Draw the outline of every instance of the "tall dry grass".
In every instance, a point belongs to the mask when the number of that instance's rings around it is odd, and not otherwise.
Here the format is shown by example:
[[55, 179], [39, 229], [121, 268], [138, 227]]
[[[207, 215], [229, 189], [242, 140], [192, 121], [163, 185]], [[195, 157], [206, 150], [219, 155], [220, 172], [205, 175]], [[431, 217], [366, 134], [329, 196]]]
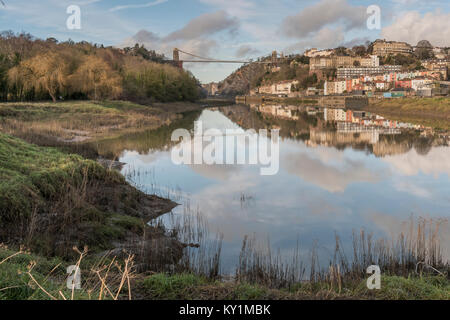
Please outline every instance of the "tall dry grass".
[[[440, 230], [448, 222], [444, 219], [411, 218], [407, 230], [390, 239], [374, 239], [373, 234], [368, 234], [363, 230], [353, 233], [352, 242], [352, 252], [345, 252], [340, 238], [337, 234], [334, 255], [326, 266], [320, 266], [317, 247], [317, 243], [313, 245], [308, 261], [299, 259], [299, 246], [290, 259], [278, 252], [273, 255], [270, 243], [265, 247], [258, 246], [254, 239], [245, 238], [242, 247], [236, 277], [239, 281], [255, 283], [277, 288], [289, 287], [297, 283], [305, 281], [313, 283], [326, 281], [339, 287], [346, 281], [359, 281], [367, 277], [366, 270], [370, 265], [378, 265], [384, 275], [408, 276], [412, 274], [431, 274], [449, 277], [450, 271], [449, 261], [444, 258], [440, 241]], [[306, 266], [309, 266], [309, 276], [306, 270]]]

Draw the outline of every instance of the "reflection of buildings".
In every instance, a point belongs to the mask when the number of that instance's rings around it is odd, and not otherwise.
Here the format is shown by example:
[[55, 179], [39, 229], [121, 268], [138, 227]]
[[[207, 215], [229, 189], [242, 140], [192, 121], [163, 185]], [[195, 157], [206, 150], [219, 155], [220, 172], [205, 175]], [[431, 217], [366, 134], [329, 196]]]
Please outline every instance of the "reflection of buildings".
[[269, 114], [275, 117], [286, 118], [286, 119], [297, 120], [299, 119], [298, 113], [299, 107], [295, 106], [270, 105], [251, 105], [251, 109], [252, 108], [260, 112], [265, 114]]
[[326, 131], [314, 129], [310, 130], [310, 139], [304, 143], [310, 147], [325, 146], [340, 146], [365, 144], [372, 145], [373, 153], [377, 156], [383, 156], [395, 154], [400, 154], [408, 151], [412, 147], [407, 143], [398, 143], [391, 141], [386, 141], [380, 140], [380, 135], [396, 135], [402, 132], [398, 129], [386, 129], [382, 128], [366, 127], [358, 125], [341, 123], [338, 127], [337, 131]]
[[355, 123], [344, 122], [340, 122], [337, 126], [337, 133], [348, 134], [354, 134], [356, 133], [360, 135], [363, 134], [368, 137], [370, 136], [369, 143], [374, 144], [379, 141], [379, 135], [381, 134], [386, 135], [390, 135], [399, 134], [402, 132], [398, 129], [392, 128], [388, 128], [372, 126], [367, 126]]
[[[351, 110], [340, 108], [324, 108], [316, 106], [302, 106], [262, 105], [252, 104], [249, 109], [257, 111], [257, 113], [249, 112], [248, 108], [235, 106], [227, 109], [221, 108], [228, 117], [245, 128], [281, 128], [280, 137], [303, 140], [306, 145], [311, 147], [322, 146], [334, 147], [339, 149], [349, 147], [359, 150], [365, 150], [379, 157], [404, 153], [421, 143], [426, 146], [437, 145], [448, 145], [450, 137], [446, 136], [436, 138], [433, 131], [418, 125], [389, 120], [369, 112], [358, 110]], [[404, 129], [420, 130], [421, 134], [413, 131]]]
[[337, 131], [336, 131], [338, 142], [342, 143], [348, 139], [338, 135], [348, 135], [354, 143], [355, 138], [359, 142], [366, 142], [372, 144], [379, 142], [379, 135], [392, 135], [401, 134], [400, 127], [406, 127], [406, 124], [401, 123], [394, 121], [387, 120], [382, 117], [362, 111], [356, 111], [340, 109], [326, 108], [324, 110], [324, 119], [329, 122], [337, 122]]
[[325, 108], [324, 111], [324, 117], [325, 121], [346, 121], [347, 116], [346, 115], [346, 111], [345, 113], [344, 109], [337, 109]]
[[379, 142], [379, 133], [376, 131], [369, 131], [363, 132], [356, 134], [350, 134], [347, 132], [325, 131], [321, 130], [314, 130], [314, 129], [310, 131], [310, 139], [306, 143], [309, 147], [324, 146], [333, 146], [359, 143], [372, 144]]
[[[358, 111], [330, 108], [324, 108], [324, 120], [331, 122], [341, 122], [350, 123], [355, 125], [359, 125], [363, 127], [369, 127], [391, 129], [424, 129], [423, 126], [407, 123], [396, 121], [388, 120], [380, 116], [372, 114], [368, 112], [362, 111]], [[356, 128], [356, 126], [352, 126], [351, 128]], [[388, 130], [383, 132], [389, 132]]]

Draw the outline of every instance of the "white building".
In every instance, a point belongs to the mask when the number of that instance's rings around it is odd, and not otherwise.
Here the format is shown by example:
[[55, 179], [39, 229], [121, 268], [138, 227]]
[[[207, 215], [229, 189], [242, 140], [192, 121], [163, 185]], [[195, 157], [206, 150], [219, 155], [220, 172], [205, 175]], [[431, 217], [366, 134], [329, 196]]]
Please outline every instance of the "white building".
[[347, 91], [347, 82], [344, 80], [336, 81], [325, 81], [324, 88], [324, 95], [342, 94]]
[[292, 90], [295, 85], [296, 87], [299, 83], [299, 81], [295, 80], [293, 81], [284, 81], [274, 84], [269, 85], [261, 86], [257, 89], [260, 94], [273, 94], [275, 95], [280, 94], [287, 95], [293, 92]]
[[428, 79], [413, 79], [411, 82], [411, 88], [416, 91], [427, 88], [433, 81]]
[[364, 67], [379, 67], [380, 65], [380, 60], [378, 56], [374, 55], [370, 55], [369, 58], [362, 58], [361, 61], [361, 66]]
[[379, 81], [375, 82], [375, 85], [376, 89], [381, 90], [387, 90], [389, 88], [389, 84], [386, 82], [382, 81]]

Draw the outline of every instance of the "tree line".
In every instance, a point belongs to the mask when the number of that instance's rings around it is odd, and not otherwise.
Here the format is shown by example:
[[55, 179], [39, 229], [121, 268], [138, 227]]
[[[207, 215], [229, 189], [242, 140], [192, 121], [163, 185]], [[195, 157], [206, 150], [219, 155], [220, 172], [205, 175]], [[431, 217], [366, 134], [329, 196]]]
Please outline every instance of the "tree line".
[[76, 43], [71, 40], [59, 43], [56, 39], [52, 38], [45, 40], [37, 39], [26, 33], [16, 34], [9, 31], [0, 33], [0, 101], [29, 101], [71, 99], [88, 99], [99, 100], [112, 99], [170, 101], [194, 101], [200, 97], [200, 86], [198, 81], [190, 72], [179, 69], [166, 61], [165, 57], [138, 45], [132, 48], [121, 49], [83, 42]]

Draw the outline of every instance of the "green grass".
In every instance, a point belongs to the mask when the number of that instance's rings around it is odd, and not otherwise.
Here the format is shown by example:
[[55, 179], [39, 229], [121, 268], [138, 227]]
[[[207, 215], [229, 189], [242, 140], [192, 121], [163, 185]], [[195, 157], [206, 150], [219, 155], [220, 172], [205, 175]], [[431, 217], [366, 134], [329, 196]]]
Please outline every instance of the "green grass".
[[[66, 285], [66, 264], [58, 258], [48, 259], [35, 255], [27, 253], [22, 253], [0, 264], [0, 300], [52, 300], [51, 297], [39, 288], [38, 284], [44, 288], [49, 294], [58, 299], [62, 299], [59, 293], [60, 290], [66, 298], [71, 297], [71, 292]], [[0, 262], [16, 253], [16, 251], [0, 248]], [[87, 299], [89, 297], [86, 291], [80, 290], [76, 290], [74, 298], [78, 300]], [[29, 275], [28, 270], [36, 281], [35, 283]], [[35, 267], [30, 270], [30, 265], [35, 263]]]
[[450, 300], [450, 281], [444, 277], [411, 277], [407, 278], [403, 277], [393, 276], [391, 277], [382, 277], [382, 286], [380, 291], [375, 292], [375, 297], [379, 299], [390, 300]]
[[18, 244], [25, 244], [40, 254], [49, 255], [73, 256], [72, 246], [76, 244], [80, 246], [88, 245], [91, 251], [111, 250], [113, 241], [123, 241], [130, 233], [141, 237], [145, 228], [142, 217], [138, 216], [142, 209], [139, 202], [143, 195], [125, 182], [125, 178], [117, 172], [107, 170], [95, 161], [83, 159], [81, 156], [63, 153], [54, 148], [47, 148], [29, 144], [19, 139], [0, 133], [0, 241]]
[[[368, 290], [366, 286], [366, 279], [342, 284], [340, 288], [325, 281], [313, 283], [308, 282], [300, 283], [284, 289], [271, 289], [267, 287], [248, 283], [224, 282], [210, 280], [201, 276], [185, 273], [169, 275], [160, 273], [145, 277], [138, 274], [131, 286], [134, 298], [149, 300], [277, 300], [281, 299], [294, 300], [326, 299], [333, 300], [337, 299], [384, 300], [450, 300], [450, 280], [443, 276], [412, 276], [408, 277], [388, 276], [382, 276], [381, 290]], [[71, 263], [65, 262], [58, 258], [50, 259], [28, 253], [19, 254], [2, 263], [3, 260], [11, 256], [17, 252], [0, 246], [0, 300], [28, 300], [32, 299], [47, 300], [52, 299], [31, 278], [28, 273], [30, 264], [36, 264], [30, 272], [39, 285], [55, 298], [62, 299], [59, 293], [60, 289], [66, 298], [70, 297], [71, 291], [66, 288], [66, 267]], [[99, 262], [93, 256], [85, 258], [81, 266], [83, 274], [83, 289], [75, 292], [75, 300], [98, 298], [98, 287], [91, 292], [91, 296], [88, 295], [88, 288], [95, 288], [97, 279], [89, 277], [86, 272]], [[127, 289], [122, 292], [122, 298], [127, 298]], [[108, 265], [111, 260], [105, 259], [102, 265]]]
[[201, 277], [190, 274], [177, 274], [170, 276], [163, 274], [156, 274], [145, 279], [142, 284], [146, 294], [150, 295], [153, 299], [160, 300], [190, 299], [194, 299], [193, 290], [200, 286], [206, 285], [208, 281]]
[[440, 130], [450, 130], [450, 98], [442, 97], [438, 97], [436, 98], [414, 98], [392, 99], [386, 99], [378, 100], [369, 104], [368, 110], [389, 118], [400, 121], [423, 125], [429, 127]]
[[248, 300], [281, 299], [297, 300], [310, 299], [350, 299], [405, 300], [450, 300], [450, 282], [447, 278], [440, 276], [409, 277], [409, 278], [394, 276], [382, 276], [381, 290], [369, 290], [366, 286], [366, 278], [359, 281], [343, 284], [340, 289], [336, 285], [332, 286], [326, 282], [311, 283], [307, 282], [295, 285], [290, 288], [274, 290], [260, 285], [233, 282], [225, 283], [210, 280], [190, 274], [177, 274], [173, 275], [161, 274], [156, 274], [147, 278], [141, 282], [139, 291], [146, 299], [167, 300], [203, 300], [217, 299]]
[[117, 174], [108, 172], [95, 162], [90, 160], [86, 160], [76, 155], [68, 155], [53, 148], [44, 148], [29, 144], [19, 139], [0, 133], [0, 223], [14, 220], [19, 216], [29, 216], [36, 205], [41, 205], [46, 201], [54, 201], [64, 193], [64, 186], [69, 184], [75, 187], [81, 185], [85, 174], [91, 179], [110, 179], [120, 182], [122, 178]]

